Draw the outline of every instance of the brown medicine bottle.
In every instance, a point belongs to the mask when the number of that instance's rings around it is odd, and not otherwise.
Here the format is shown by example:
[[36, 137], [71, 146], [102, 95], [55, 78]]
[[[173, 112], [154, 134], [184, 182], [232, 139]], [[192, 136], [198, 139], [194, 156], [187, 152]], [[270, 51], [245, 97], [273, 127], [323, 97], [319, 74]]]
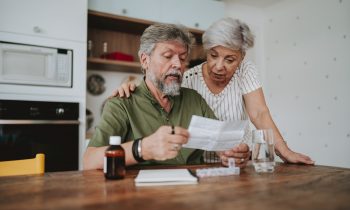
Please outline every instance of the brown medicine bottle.
[[126, 171], [125, 170], [125, 153], [124, 149], [120, 146], [121, 142], [121, 140], [120, 136], [111, 136], [109, 140], [110, 146], [106, 149], [105, 153], [104, 162], [104, 173], [106, 178], [109, 179], [123, 179], [125, 176]]

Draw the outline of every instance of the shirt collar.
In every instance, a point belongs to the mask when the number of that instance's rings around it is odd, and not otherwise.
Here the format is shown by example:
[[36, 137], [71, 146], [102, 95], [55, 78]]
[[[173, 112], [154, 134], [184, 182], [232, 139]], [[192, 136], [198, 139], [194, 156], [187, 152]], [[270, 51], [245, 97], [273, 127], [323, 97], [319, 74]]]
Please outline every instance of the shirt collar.
[[[146, 82], [145, 81], [145, 76], [142, 81], [138, 87], [139, 90], [146, 98], [150, 100], [153, 105], [158, 104], [159, 104], [159, 103], [152, 94], [147, 86]], [[170, 102], [171, 106], [171, 108], [173, 107], [174, 103], [174, 98], [177, 96], [167, 96]]]

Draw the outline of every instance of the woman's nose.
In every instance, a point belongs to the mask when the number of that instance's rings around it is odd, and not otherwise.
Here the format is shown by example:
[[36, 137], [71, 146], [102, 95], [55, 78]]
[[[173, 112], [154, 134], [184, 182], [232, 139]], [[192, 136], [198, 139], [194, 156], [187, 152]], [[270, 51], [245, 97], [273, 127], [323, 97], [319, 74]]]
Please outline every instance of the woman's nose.
[[224, 68], [224, 64], [223, 60], [219, 59], [221, 60], [217, 60], [216, 65], [217, 70], [222, 70]]

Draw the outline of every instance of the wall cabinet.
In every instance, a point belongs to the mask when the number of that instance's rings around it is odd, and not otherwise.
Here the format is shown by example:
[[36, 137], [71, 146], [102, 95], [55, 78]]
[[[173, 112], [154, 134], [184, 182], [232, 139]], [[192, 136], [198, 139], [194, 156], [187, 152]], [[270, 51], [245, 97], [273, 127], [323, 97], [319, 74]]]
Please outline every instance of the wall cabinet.
[[88, 9], [92, 10], [118, 15], [136, 18], [142, 19], [159, 22], [161, 18], [160, 16], [161, 12], [161, 4], [162, 0], [102, 0], [104, 1], [98, 0], [89, 0], [88, 5]]
[[210, 24], [219, 19], [225, 16], [225, 4], [224, 2], [209, 0], [133, 0], [89, 0], [89, 9], [102, 12], [124, 16], [148, 20], [158, 22], [175, 23], [182, 24], [188, 27], [203, 30], [207, 29]]
[[196, 28], [201, 30], [205, 30], [215, 21], [225, 16], [224, 2], [209, 0], [162, 0], [160, 9], [161, 13], [160, 15], [161, 17], [160, 21], [162, 22], [175, 23], [179, 23], [191, 28]]
[[[88, 40], [91, 40], [92, 44], [92, 55], [86, 60], [88, 61], [87, 65], [88, 69], [101, 70], [107, 70], [140, 73], [141, 66], [138, 60], [138, 56], [137, 54], [140, 42], [140, 37], [144, 30], [150, 25], [154, 23], [154, 22], [147, 20], [134, 18], [112, 14], [90, 10], [88, 12]], [[134, 62], [126, 61], [111, 60], [99, 58], [103, 53], [103, 43], [106, 42], [108, 47], [108, 52], [119, 52], [131, 55], [134, 57]], [[203, 31], [196, 29], [189, 29], [194, 35], [196, 39], [196, 45], [191, 54], [191, 59], [194, 59], [202, 57], [203, 53], [201, 42], [201, 38]]]
[[86, 40], [85, 30], [86, 26], [82, 25], [81, 23], [86, 21], [86, 11], [81, 9], [81, 5], [86, 5], [85, 0], [79, 0], [75, 1], [67, 0], [44, 0], [46, 1], [38, 0], [28, 0], [24, 1], [18, 0], [1, 0], [0, 5], [0, 31], [5, 32], [51, 38], [85, 42]]

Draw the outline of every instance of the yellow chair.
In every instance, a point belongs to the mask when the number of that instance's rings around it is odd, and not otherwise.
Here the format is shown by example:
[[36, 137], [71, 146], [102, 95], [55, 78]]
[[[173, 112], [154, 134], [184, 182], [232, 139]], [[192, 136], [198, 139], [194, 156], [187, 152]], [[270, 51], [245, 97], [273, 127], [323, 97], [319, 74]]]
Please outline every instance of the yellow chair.
[[10, 176], [19, 175], [40, 174], [44, 174], [45, 168], [45, 155], [43, 154], [36, 154], [36, 157], [32, 159], [17, 160], [9, 161], [4, 161], [0, 162], [0, 176]]

